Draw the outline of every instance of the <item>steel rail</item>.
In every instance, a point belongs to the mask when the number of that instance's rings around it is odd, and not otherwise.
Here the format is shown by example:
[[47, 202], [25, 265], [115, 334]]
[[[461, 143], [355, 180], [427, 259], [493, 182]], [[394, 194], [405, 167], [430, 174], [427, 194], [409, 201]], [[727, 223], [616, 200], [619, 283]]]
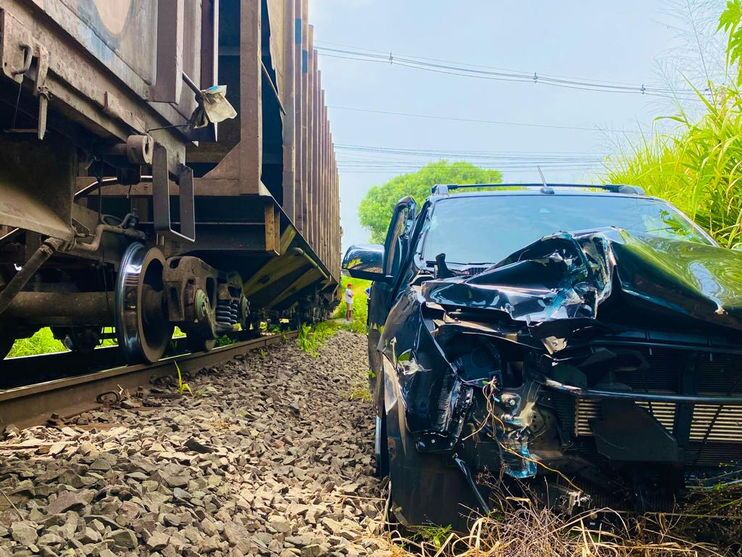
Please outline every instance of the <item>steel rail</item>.
[[21, 427], [44, 424], [53, 413], [63, 418], [102, 406], [99, 396], [110, 393], [117, 393], [122, 389], [134, 392], [138, 387], [149, 385], [154, 379], [177, 375], [176, 362], [181, 371], [192, 371], [221, 364], [245, 353], [279, 343], [297, 336], [296, 330], [238, 342], [206, 352], [171, 356], [150, 364], [140, 364], [116, 367], [101, 371], [8, 389], [0, 392], [0, 425], [14, 425]]

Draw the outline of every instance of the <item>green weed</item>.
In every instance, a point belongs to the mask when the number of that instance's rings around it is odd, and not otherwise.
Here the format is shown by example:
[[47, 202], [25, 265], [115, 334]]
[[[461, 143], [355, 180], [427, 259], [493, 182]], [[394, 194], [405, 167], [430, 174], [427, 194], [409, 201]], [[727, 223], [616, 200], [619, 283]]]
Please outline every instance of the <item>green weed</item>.
[[452, 528], [450, 525], [446, 526], [436, 526], [430, 525], [417, 528], [413, 538], [431, 544], [436, 550], [441, 549], [443, 545], [451, 534]]
[[371, 402], [372, 396], [368, 386], [360, 386], [352, 389], [349, 394], [349, 398], [352, 400], [357, 400], [367, 402]]
[[225, 335], [225, 336], [218, 337], [216, 340], [215, 347], [219, 347], [226, 346], [232, 344], [233, 344], [234, 341], [229, 337]]
[[193, 396], [193, 391], [189, 384], [183, 381], [181, 370], [177, 362], [174, 362], [177, 372], [178, 378], [178, 382], [177, 386], [178, 392], [181, 396], [187, 392]]
[[51, 328], [45, 327], [36, 332], [35, 334], [28, 338], [16, 340], [11, 350], [8, 355], [8, 357], [28, 356], [42, 354], [67, 351], [67, 349], [62, 342], [54, 338]]
[[314, 325], [302, 324], [297, 339], [299, 348], [311, 356], [316, 357], [319, 355], [319, 350], [324, 343], [338, 330], [343, 327], [334, 322], [327, 321]]

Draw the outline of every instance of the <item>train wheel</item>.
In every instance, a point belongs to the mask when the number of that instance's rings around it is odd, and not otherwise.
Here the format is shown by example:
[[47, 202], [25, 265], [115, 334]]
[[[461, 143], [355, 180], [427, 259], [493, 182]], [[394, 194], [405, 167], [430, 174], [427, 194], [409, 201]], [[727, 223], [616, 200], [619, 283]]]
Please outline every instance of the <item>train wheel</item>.
[[172, 337], [174, 327], [168, 320], [163, 274], [166, 259], [158, 248], [147, 248], [139, 243], [134, 243], [125, 251], [116, 285], [116, 331], [119, 344], [129, 362], [147, 361], [152, 362], [159, 360], [163, 355]]
[[208, 351], [214, 348], [216, 341], [214, 309], [207, 293], [203, 290], [199, 288], [195, 292], [193, 299], [193, 309], [195, 321], [195, 325], [191, 324], [185, 329], [187, 337], [187, 344], [191, 352], [197, 352]]

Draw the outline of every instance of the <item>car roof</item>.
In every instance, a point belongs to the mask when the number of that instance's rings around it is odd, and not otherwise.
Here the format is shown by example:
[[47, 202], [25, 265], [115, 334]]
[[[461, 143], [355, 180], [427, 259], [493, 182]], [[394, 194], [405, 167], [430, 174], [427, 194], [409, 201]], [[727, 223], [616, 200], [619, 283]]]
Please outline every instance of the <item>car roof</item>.
[[438, 198], [447, 197], [455, 190], [457, 197], [462, 196], [473, 197], [477, 196], [518, 195], [593, 195], [597, 196], [606, 195], [626, 197], [639, 197], [648, 198], [643, 189], [637, 186], [620, 184], [576, 184], [554, 183], [506, 183], [502, 184], [439, 184], [432, 186], [430, 198]]

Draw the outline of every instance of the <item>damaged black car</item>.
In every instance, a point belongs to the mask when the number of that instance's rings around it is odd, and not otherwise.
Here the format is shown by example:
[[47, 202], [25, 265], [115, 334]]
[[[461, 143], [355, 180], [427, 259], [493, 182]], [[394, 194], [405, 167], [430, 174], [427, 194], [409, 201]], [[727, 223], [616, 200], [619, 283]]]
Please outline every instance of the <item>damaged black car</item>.
[[545, 185], [436, 186], [421, 208], [410, 198], [402, 199], [395, 208], [384, 246], [353, 246], [346, 253], [343, 266], [352, 277], [374, 280], [369, 302], [369, 358], [377, 417], [376, 454], [378, 474], [390, 477], [393, 509], [402, 523], [463, 525], [471, 510], [488, 511], [493, 481], [526, 483], [550, 504], [569, 510], [607, 505], [638, 510], [659, 510], [672, 505], [690, 486], [708, 486], [742, 479], [742, 252], [719, 247], [708, 234], [666, 201], [646, 196], [639, 187], [611, 185], [583, 186]]

